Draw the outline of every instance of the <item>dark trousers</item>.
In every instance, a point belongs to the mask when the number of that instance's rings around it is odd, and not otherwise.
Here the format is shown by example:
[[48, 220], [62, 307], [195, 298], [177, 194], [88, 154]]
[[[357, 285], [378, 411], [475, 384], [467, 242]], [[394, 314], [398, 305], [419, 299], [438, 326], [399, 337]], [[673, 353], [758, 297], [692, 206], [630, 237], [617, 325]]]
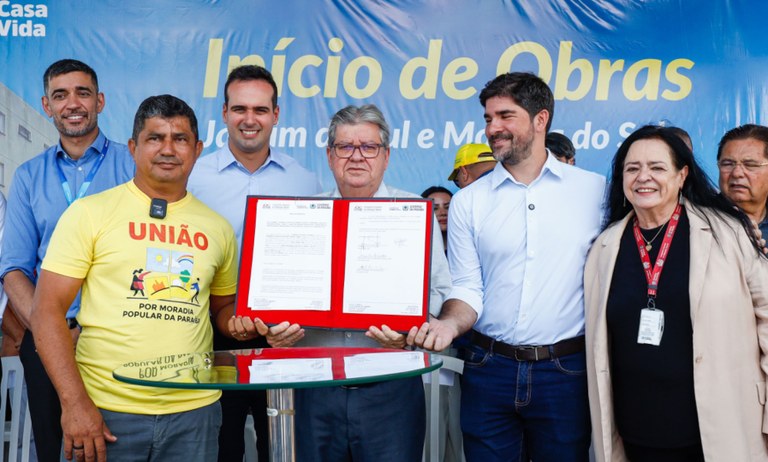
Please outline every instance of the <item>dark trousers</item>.
[[295, 402], [296, 461], [327, 462], [377, 462], [382, 461], [415, 462], [421, 461], [426, 429], [426, 418], [424, 389], [421, 376], [363, 385], [356, 387], [331, 387], [298, 389], [294, 391]]
[[[257, 438], [258, 462], [269, 462], [269, 440], [268, 421], [266, 413], [266, 392], [261, 390], [243, 391], [223, 391], [220, 401], [222, 412], [222, 423], [219, 435], [219, 449], [218, 462], [239, 462], [243, 460], [245, 448], [244, 431], [245, 424], [248, 413], [252, 414]], [[254, 340], [242, 342], [226, 337], [214, 329], [214, 350], [257, 348], [269, 347], [266, 341], [260, 337]]]
[[704, 462], [703, 448], [700, 444], [695, 446], [680, 448], [653, 448], [631, 444], [624, 441], [624, 447], [627, 458], [632, 462]]
[[542, 462], [587, 462], [591, 431], [588, 405], [585, 352], [581, 352], [550, 360], [532, 361], [521, 361], [490, 353], [477, 345], [467, 345], [462, 351], [465, 361], [462, 379], [461, 425], [464, 438], [464, 453], [468, 462], [525, 462], [531, 460]]
[[31, 420], [38, 459], [42, 462], [56, 461], [60, 460], [61, 449], [63, 433], [61, 427], [61, 408], [57, 393], [50, 380], [36, 351], [32, 331], [26, 330], [20, 348], [19, 354], [24, 370], [24, 376], [26, 381]]
[[220, 401], [222, 410], [222, 423], [219, 435], [219, 451], [218, 462], [242, 461], [245, 449], [244, 430], [246, 420], [249, 413], [253, 415], [255, 429], [257, 436], [257, 449], [259, 462], [269, 462], [269, 450], [268, 425], [266, 413], [266, 392], [262, 390], [242, 391], [230, 391], [223, 391]]

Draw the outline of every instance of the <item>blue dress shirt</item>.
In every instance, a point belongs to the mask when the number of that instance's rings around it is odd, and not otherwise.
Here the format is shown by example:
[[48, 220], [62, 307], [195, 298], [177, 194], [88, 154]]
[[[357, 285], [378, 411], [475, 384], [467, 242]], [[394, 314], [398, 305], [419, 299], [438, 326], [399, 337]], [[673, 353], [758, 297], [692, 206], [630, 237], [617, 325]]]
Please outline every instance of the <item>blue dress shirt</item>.
[[768, 216], [766, 216], [766, 218], [758, 224], [758, 228], [759, 228], [762, 234], [762, 239], [766, 239], [768, 242]]
[[[4, 278], [7, 273], [14, 270], [21, 270], [31, 281], [35, 282], [51, 236], [60, 216], [69, 207], [58, 172], [58, 166], [69, 184], [70, 189], [75, 196], [98, 159], [107, 139], [101, 132], [80, 159], [74, 160], [65, 153], [60, 143], [47, 149], [42, 153], [24, 163], [16, 170], [8, 199], [5, 231], [0, 259], [0, 274]], [[84, 195], [90, 195], [106, 190], [130, 180], [135, 173], [135, 165], [126, 145], [110, 141], [103, 161]], [[74, 317], [79, 309], [79, 295], [74, 301], [67, 314], [68, 318]]]
[[317, 175], [303, 167], [290, 156], [271, 150], [264, 164], [252, 174], [234, 157], [228, 145], [215, 152], [198, 159], [189, 178], [187, 189], [202, 202], [228, 220], [234, 229], [238, 246], [238, 254], [241, 246], [246, 199], [248, 195], [299, 196], [313, 196], [322, 191]]
[[[5, 221], [6, 205], [6, 200], [4, 195], [0, 192], [0, 243], [2, 243], [3, 237], [3, 233]], [[1, 323], [7, 303], [7, 296], [4, 292], [2, 282], [0, 282], [0, 323]]]
[[478, 319], [474, 327], [480, 333], [513, 345], [544, 345], [580, 335], [584, 332], [583, 272], [588, 250], [601, 228], [605, 180], [602, 176], [561, 163], [550, 154], [539, 176], [529, 185], [518, 183], [500, 162], [489, 174], [456, 193], [450, 202], [448, 232], [448, 257], [453, 279], [453, 288], [449, 297], [464, 301], [478, 313]]

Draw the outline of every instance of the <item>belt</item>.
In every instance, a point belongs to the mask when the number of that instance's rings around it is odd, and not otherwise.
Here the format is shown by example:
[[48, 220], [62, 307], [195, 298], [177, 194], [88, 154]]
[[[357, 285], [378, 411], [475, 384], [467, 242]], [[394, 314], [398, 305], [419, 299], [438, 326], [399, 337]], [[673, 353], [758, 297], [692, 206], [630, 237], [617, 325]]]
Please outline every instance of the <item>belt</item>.
[[580, 352], [585, 350], [585, 340], [584, 336], [580, 336], [564, 340], [551, 345], [533, 346], [515, 346], [499, 341], [473, 330], [472, 329], [470, 337], [471, 343], [494, 353], [520, 361], [535, 361], [551, 359], [569, 355]]
[[381, 382], [369, 382], [371, 383], [366, 383], [354, 385], [342, 385], [339, 387], [343, 389], [354, 390], [362, 388], [367, 388], [377, 384]]

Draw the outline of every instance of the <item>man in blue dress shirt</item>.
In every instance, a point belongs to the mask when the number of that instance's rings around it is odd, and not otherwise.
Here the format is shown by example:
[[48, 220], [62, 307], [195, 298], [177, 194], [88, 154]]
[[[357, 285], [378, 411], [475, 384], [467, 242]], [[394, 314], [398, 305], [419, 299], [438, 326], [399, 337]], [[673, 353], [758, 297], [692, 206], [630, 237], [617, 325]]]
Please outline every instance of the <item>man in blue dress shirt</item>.
[[545, 136], [550, 127], [555, 104], [551, 90], [539, 77], [528, 73], [502, 74], [487, 84], [479, 96], [485, 109], [486, 135], [498, 163], [492, 172], [455, 194], [449, 212], [448, 256], [454, 285], [438, 319], [424, 324], [419, 330], [411, 329], [408, 341], [428, 349], [443, 350], [457, 337], [468, 331], [462, 387], [461, 423], [467, 461], [587, 461], [590, 436], [584, 333], [583, 270], [590, 245], [600, 231], [605, 180], [600, 176], [560, 162], [545, 148]]
[[[104, 109], [105, 97], [99, 90], [97, 76], [93, 69], [80, 61], [65, 58], [50, 65], [43, 76], [44, 92], [42, 103], [45, 113], [51, 118], [59, 133], [59, 143], [21, 165], [14, 175], [7, 206], [6, 225], [0, 260], [0, 274], [14, 313], [24, 326], [29, 329], [33, 295], [36, 281], [50, 238], [60, 216], [72, 202], [84, 196], [103, 191], [125, 182], [133, 177], [135, 166], [126, 146], [108, 140], [98, 127], [98, 114]], [[32, 334], [29, 330], [25, 333], [20, 350], [20, 358], [23, 363], [37, 453], [40, 460], [59, 460], [62, 438], [60, 422], [61, 414], [59, 400], [36, 352]], [[79, 333], [76, 317], [80, 301], [78, 295], [67, 313], [74, 344]]]
[[[320, 184], [315, 174], [307, 170], [291, 157], [271, 149], [269, 143], [273, 128], [278, 122], [280, 109], [277, 103], [277, 86], [269, 71], [260, 66], [246, 65], [233, 69], [225, 83], [222, 116], [227, 126], [229, 140], [227, 145], [215, 152], [199, 159], [188, 182], [188, 190], [200, 200], [227, 219], [235, 230], [238, 248], [241, 244], [247, 195], [311, 196], [320, 192]], [[268, 461], [268, 431], [266, 411], [266, 393], [262, 391], [224, 391], [221, 399], [222, 409], [222, 424], [219, 440], [219, 462], [242, 460], [244, 452], [243, 428], [249, 411], [253, 414], [257, 435], [257, 445], [259, 462]], [[262, 337], [241, 343], [215, 331], [214, 336], [214, 349], [258, 348], [268, 346]]]

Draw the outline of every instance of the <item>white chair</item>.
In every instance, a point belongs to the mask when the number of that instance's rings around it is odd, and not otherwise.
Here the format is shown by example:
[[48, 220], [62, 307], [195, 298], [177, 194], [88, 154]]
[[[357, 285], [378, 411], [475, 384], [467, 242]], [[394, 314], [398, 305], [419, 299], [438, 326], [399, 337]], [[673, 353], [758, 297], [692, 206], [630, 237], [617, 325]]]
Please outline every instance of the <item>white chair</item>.
[[[23, 411], [21, 408], [24, 378], [22, 365], [18, 356], [2, 357], [2, 379], [0, 383], [1, 402], [0, 407], [0, 415], [4, 419], [3, 436], [3, 451], [0, 451], [0, 461], [5, 462], [5, 445], [7, 444], [8, 461], [16, 462], [19, 458], [19, 434], [21, 429], [21, 462], [28, 462], [30, 451], [31, 421], [28, 404], [26, 402]], [[6, 412], [10, 403], [11, 421], [5, 421]], [[23, 414], [23, 428], [20, 429]]]
[[[456, 357], [445, 355], [440, 355], [443, 362], [442, 367], [430, 373], [430, 383], [426, 384], [427, 392], [430, 396], [427, 420], [427, 425], [428, 431], [425, 443], [424, 455], [423, 459], [427, 461], [426, 454], [430, 454], [428, 462], [443, 462], [439, 460], [439, 449], [442, 443], [440, 440], [440, 419], [448, 416], [440, 416], [440, 370], [447, 370], [459, 374], [463, 373], [464, 362]], [[460, 380], [456, 376], [454, 380]]]

